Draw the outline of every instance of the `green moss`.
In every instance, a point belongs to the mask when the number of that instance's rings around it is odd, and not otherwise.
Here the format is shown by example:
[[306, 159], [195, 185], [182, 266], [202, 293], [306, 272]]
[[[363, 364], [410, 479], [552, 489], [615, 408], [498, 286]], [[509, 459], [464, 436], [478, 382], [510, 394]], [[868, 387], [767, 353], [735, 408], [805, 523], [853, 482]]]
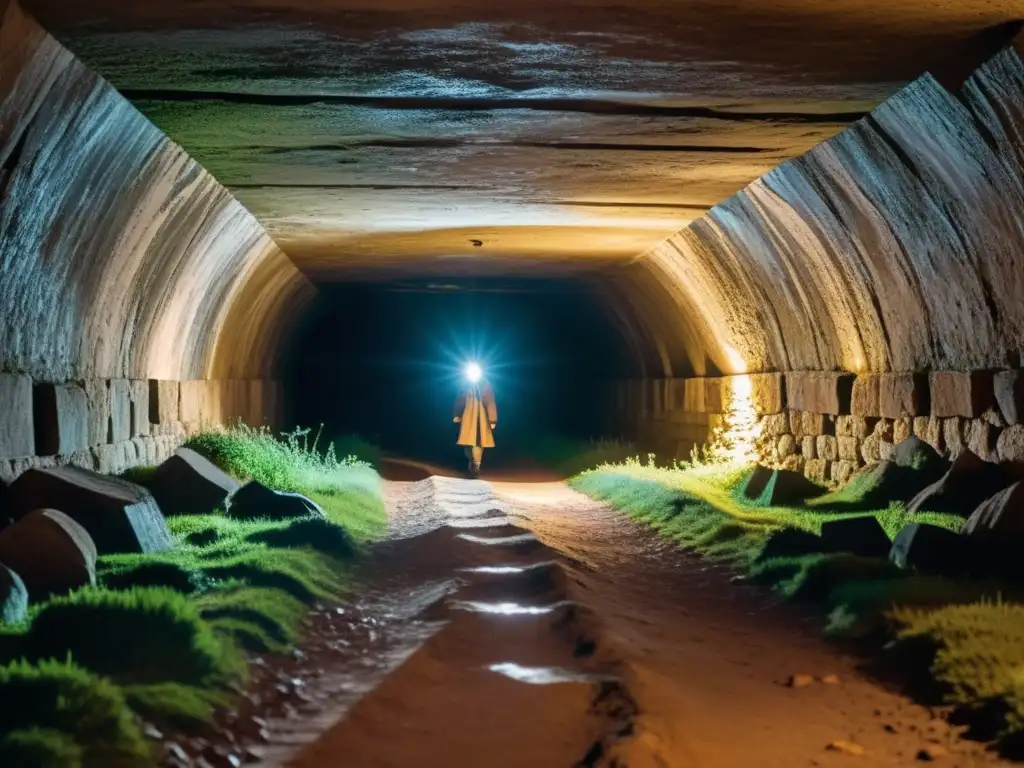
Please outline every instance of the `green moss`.
[[123, 690], [126, 701], [133, 711], [162, 728], [172, 728], [193, 731], [205, 731], [213, 722], [215, 709], [229, 705], [231, 697], [224, 692], [176, 683], [157, 683], [157, 684], [125, 686]]
[[26, 768], [83, 768], [83, 750], [70, 736], [57, 730], [40, 728], [28, 728], [10, 732], [0, 738], [0, 765], [11, 766], [22, 766]]
[[[8, 750], [47, 750], [65, 755], [72, 751], [70, 742], [79, 746], [82, 765], [121, 768], [152, 765], [152, 752], [120, 689], [111, 682], [67, 661], [45, 661], [34, 665], [20, 660], [0, 668], [0, 733]], [[4, 762], [3, 765], [32, 765], [32, 763]], [[63, 734], [64, 738], [57, 738], [52, 732]]]
[[235, 623], [231, 626], [236, 627], [241, 623], [252, 625], [258, 631], [251, 633], [268, 646], [265, 650], [283, 650], [296, 640], [303, 620], [307, 612], [306, 604], [275, 589], [239, 586], [213, 590], [197, 598], [196, 603], [203, 618], [209, 620], [233, 619]]
[[125, 684], [169, 682], [214, 686], [241, 679], [244, 674], [243, 661], [237, 652], [222, 641], [202, 619], [196, 604], [185, 596], [165, 588], [137, 588], [123, 592], [89, 588], [49, 601], [37, 612], [25, 637], [25, 647], [34, 659], [73, 659], [84, 668]]

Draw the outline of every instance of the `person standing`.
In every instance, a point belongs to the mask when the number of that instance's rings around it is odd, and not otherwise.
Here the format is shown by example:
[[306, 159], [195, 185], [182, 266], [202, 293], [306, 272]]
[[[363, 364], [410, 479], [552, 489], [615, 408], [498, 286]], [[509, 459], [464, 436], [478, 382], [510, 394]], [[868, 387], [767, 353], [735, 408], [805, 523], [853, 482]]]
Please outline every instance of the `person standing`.
[[456, 399], [454, 422], [460, 425], [457, 444], [464, 447], [466, 455], [469, 460], [469, 472], [473, 477], [479, 476], [484, 448], [493, 448], [495, 444], [493, 433], [497, 425], [497, 413], [495, 396], [492, 388], [484, 378], [478, 365], [470, 364], [466, 370], [467, 385]]

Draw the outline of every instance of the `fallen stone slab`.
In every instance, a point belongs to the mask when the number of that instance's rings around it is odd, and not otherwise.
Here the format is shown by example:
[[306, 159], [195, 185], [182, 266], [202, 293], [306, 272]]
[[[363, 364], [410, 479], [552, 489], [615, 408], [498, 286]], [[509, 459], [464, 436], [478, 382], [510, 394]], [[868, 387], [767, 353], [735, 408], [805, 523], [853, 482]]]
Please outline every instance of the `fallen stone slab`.
[[902, 528], [893, 541], [889, 554], [889, 561], [901, 568], [912, 568], [925, 573], [954, 576], [965, 576], [978, 573], [981, 560], [979, 548], [971, 538], [938, 526], [921, 523], [910, 523]]
[[792, 557], [822, 552], [822, 542], [820, 536], [798, 528], [784, 528], [770, 535], [762, 552], [758, 555], [757, 560], [764, 561], [777, 558]]
[[0, 624], [18, 624], [27, 618], [29, 599], [28, 591], [24, 582], [16, 572], [0, 564]]
[[31, 512], [13, 524], [0, 531], [0, 563], [17, 572], [25, 583], [31, 600], [36, 603], [51, 596], [65, 594], [77, 588], [96, 584], [97, 547], [85, 529], [66, 514], [54, 509], [39, 509]]
[[172, 549], [173, 541], [165, 520], [153, 496], [144, 488], [128, 481], [79, 468], [70, 466], [27, 470], [8, 488], [0, 505], [6, 508], [6, 513], [16, 521], [38, 509], [59, 509], [83, 527], [93, 539], [99, 554], [158, 552]]
[[1024, 482], [1017, 482], [987, 499], [979, 505], [965, 522], [961, 532], [979, 541], [989, 542], [997, 546], [1019, 544], [1024, 537]]
[[916, 436], [910, 436], [898, 443], [895, 447], [891, 459], [894, 464], [910, 469], [942, 475], [950, 468], [948, 462], [937, 452], [933, 446]]
[[986, 499], [1006, 488], [1010, 480], [998, 465], [985, 461], [974, 453], [965, 449], [960, 452], [945, 475], [915, 496], [907, 506], [908, 512], [914, 513], [924, 511], [948, 513], [967, 517]]
[[771, 469], [759, 466], [752, 471], [743, 487], [742, 492], [747, 498], [763, 506], [788, 506], [799, 505], [805, 500], [822, 494], [825, 489], [808, 478], [802, 473], [786, 469]]
[[864, 557], [888, 557], [891, 545], [890, 539], [874, 516], [859, 516], [824, 522], [821, 531], [821, 551], [832, 553], [845, 552]]
[[208, 514], [217, 509], [224, 509], [229, 496], [240, 488], [240, 484], [203, 456], [188, 448], [180, 448], [157, 468], [146, 484], [165, 515]]
[[244, 519], [260, 519], [283, 520], [310, 517], [326, 519], [327, 515], [322, 508], [310, 499], [300, 494], [272, 490], [256, 481], [251, 481], [239, 489], [229, 498], [227, 513], [230, 517]]

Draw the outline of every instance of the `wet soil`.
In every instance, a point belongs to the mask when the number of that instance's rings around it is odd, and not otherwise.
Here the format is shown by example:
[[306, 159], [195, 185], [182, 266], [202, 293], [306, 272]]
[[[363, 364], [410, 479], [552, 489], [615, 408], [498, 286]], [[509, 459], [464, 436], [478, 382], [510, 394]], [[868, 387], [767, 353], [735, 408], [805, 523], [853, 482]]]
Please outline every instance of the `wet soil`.
[[917, 705], [866, 676], [859, 658], [820, 638], [820, 619], [791, 605], [780, 604], [766, 591], [736, 581], [730, 570], [709, 564], [558, 482], [476, 481], [417, 475], [386, 483], [391, 531], [360, 570], [359, 598], [348, 605], [320, 608], [312, 619], [308, 640], [293, 659], [261, 661], [244, 706], [222, 721], [220, 744], [205, 744], [209, 765], [264, 764], [312, 768], [600, 766], [733, 768], [739, 766], [901, 766], [930, 761], [955, 767], [1000, 764], [981, 744], [961, 739], [939, 711]]

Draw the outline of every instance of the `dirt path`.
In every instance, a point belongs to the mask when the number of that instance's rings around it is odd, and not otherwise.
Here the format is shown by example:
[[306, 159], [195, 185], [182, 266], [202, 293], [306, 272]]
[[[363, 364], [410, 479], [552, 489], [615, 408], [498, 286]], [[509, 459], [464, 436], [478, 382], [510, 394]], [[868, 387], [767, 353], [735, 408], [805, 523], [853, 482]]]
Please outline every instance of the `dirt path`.
[[[942, 719], [863, 678], [854, 661], [820, 639], [816, 623], [755, 588], [731, 582], [731, 574], [695, 558], [560, 483], [485, 482], [435, 477], [426, 480], [387, 483], [392, 517], [390, 538], [379, 546], [363, 578], [373, 588], [361, 611], [379, 613], [371, 633], [379, 658], [361, 661], [376, 675], [361, 697], [350, 696], [333, 726], [309, 724], [305, 747], [276, 752], [276, 761], [303, 768], [599, 766], [734, 768], [745, 766], [919, 765], [921, 749], [931, 749], [941, 765], [972, 766], [998, 763], [977, 744], [959, 740]], [[820, 678], [801, 689], [785, 684], [795, 672]], [[838, 683], [820, 682], [827, 675], [838, 675]]]

